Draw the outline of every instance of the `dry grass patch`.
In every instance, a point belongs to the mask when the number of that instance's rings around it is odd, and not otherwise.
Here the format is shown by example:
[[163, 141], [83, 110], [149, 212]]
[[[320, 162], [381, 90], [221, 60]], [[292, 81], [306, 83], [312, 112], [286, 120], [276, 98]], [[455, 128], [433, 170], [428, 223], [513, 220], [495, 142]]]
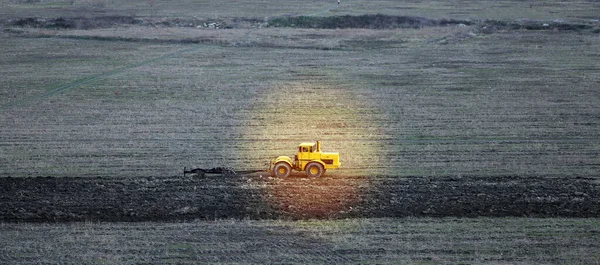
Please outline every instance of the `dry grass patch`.
[[598, 230], [598, 219], [546, 219], [504, 218], [446, 219], [411, 218], [407, 219], [362, 219], [330, 221], [209, 221], [182, 223], [82, 223], [60, 224], [0, 224], [0, 234], [4, 239], [0, 261], [6, 263], [33, 264], [63, 262], [93, 264], [117, 263], [124, 264], [153, 263], [159, 261], [163, 264], [201, 263], [251, 264], [258, 263], [315, 264], [347, 263], [370, 264], [491, 264], [598, 264], [600, 260]]

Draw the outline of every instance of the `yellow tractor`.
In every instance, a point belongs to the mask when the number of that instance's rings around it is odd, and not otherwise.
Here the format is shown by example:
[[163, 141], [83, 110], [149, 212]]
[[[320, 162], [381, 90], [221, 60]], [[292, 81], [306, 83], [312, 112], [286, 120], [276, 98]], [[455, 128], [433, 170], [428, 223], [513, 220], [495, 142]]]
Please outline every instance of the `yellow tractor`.
[[294, 157], [294, 160], [287, 156], [280, 156], [270, 162], [269, 170], [274, 177], [284, 178], [289, 176], [292, 170], [301, 171], [305, 171], [308, 176], [314, 178], [321, 177], [327, 169], [332, 169], [339, 168], [341, 165], [339, 158], [339, 153], [326, 153], [321, 151], [321, 142], [316, 140], [316, 143], [303, 143], [299, 144], [297, 153]]

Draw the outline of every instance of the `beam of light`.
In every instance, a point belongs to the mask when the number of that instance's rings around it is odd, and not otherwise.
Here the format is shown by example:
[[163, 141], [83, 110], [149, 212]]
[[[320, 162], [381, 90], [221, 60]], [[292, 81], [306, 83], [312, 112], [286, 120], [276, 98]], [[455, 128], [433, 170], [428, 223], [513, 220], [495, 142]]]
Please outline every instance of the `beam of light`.
[[332, 218], [350, 216], [363, 196], [362, 192], [368, 189], [365, 179], [368, 175], [368, 169], [379, 163], [377, 141], [372, 140], [372, 130], [378, 128], [369, 118], [371, 107], [354, 95], [349, 88], [305, 82], [292, 82], [272, 86], [265, 90], [253, 104], [242, 133], [243, 142], [242, 157], [248, 158], [251, 164], [259, 164], [280, 155], [294, 156], [297, 145], [301, 142], [321, 140], [323, 152], [339, 152], [342, 165], [340, 169], [328, 170], [323, 178], [317, 179], [310, 179], [302, 172], [297, 173], [286, 179], [268, 179], [264, 195], [266, 202], [284, 216], [295, 218]]

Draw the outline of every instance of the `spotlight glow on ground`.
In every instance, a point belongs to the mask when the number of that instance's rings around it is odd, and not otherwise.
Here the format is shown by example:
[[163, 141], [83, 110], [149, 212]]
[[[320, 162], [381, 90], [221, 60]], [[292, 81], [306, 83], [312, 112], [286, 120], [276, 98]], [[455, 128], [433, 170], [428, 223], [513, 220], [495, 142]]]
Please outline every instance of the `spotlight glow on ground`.
[[377, 141], [369, 140], [377, 126], [370, 119], [371, 107], [357, 97], [347, 88], [303, 82], [293, 82], [273, 86], [266, 90], [252, 108], [252, 114], [243, 133], [246, 157], [254, 155], [253, 162], [266, 161], [280, 155], [294, 156], [298, 143], [321, 140], [323, 152], [339, 152], [342, 165], [341, 169], [329, 170], [321, 179], [308, 179], [302, 172], [285, 179], [272, 179], [267, 187], [266, 198], [271, 206], [290, 216], [299, 218], [314, 217], [333, 217], [349, 213], [360, 199], [364, 183], [360, 180], [369, 177], [368, 170], [378, 165], [377, 155], [379, 148]]

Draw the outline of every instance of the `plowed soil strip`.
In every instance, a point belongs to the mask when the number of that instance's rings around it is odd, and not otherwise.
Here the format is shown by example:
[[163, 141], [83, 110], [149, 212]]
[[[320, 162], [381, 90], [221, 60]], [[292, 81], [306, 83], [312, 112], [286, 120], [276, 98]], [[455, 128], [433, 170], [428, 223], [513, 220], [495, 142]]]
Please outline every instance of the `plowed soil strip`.
[[319, 179], [308, 179], [301, 177], [279, 179], [257, 176], [237, 177], [207, 176], [203, 177], [140, 177], [118, 178], [114, 177], [72, 178], [39, 177], [25, 178], [0, 177], [0, 221], [20, 222], [75, 221], [152, 221], [232, 218], [237, 219], [299, 219], [426, 216], [438, 217], [447, 216], [466, 217], [489, 216], [495, 217], [512, 216], [553, 217], [600, 217], [600, 181], [596, 178], [476, 177], [448, 177], [438, 178], [416, 177], [331, 177]]

